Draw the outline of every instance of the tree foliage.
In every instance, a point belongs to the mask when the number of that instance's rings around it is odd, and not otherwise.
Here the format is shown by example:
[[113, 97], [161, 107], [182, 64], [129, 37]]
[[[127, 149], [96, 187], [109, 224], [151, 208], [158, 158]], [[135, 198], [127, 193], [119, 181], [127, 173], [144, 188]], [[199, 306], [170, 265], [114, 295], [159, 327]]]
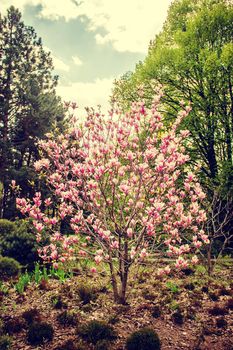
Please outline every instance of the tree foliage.
[[113, 95], [120, 103], [124, 100], [123, 108], [132, 102], [132, 95], [134, 100], [136, 94], [139, 99], [138, 89], [140, 85], [144, 83], [148, 105], [150, 104], [154, 83], [164, 85], [163, 107], [166, 111], [168, 124], [174, 118], [181, 99], [192, 102], [192, 111], [184, 123], [191, 133], [190, 142], [190, 151], [192, 155], [192, 160], [202, 165], [201, 180], [209, 188], [221, 184], [228, 192], [232, 187], [232, 180], [233, 158], [232, 152], [233, 136], [233, 93], [232, 89], [233, 55], [233, 45], [232, 41], [233, 27], [233, 8], [230, 2], [223, 0], [218, 1], [212, 0], [176, 0], [170, 6], [167, 18], [162, 31], [150, 45], [147, 56], [142, 64], [137, 65], [134, 73], [116, 82]]
[[[52, 75], [53, 66], [50, 54], [44, 51], [41, 39], [37, 35], [32, 27], [26, 26], [22, 21], [20, 11], [10, 6], [5, 17], [0, 16], [0, 180], [3, 184], [2, 193], [1, 216], [8, 215], [4, 212], [9, 203], [10, 196], [9, 187], [9, 179], [13, 178], [17, 178], [17, 172], [29, 174], [29, 170], [26, 171], [22, 169], [30, 167], [33, 161], [38, 158], [38, 152], [36, 144], [38, 138], [43, 138], [46, 133], [56, 124], [61, 127], [64, 114], [60, 99], [56, 96], [55, 89], [58, 77]], [[26, 176], [23, 181], [27, 182], [28, 178]]]

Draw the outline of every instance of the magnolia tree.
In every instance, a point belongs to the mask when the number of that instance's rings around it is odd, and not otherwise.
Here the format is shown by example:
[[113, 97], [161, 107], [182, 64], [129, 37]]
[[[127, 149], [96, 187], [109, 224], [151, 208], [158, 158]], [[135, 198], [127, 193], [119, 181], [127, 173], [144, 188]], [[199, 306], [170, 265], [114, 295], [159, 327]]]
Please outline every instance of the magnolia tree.
[[[39, 250], [40, 257], [53, 263], [55, 267], [61, 262], [71, 259], [75, 251], [79, 256], [93, 258], [97, 265], [103, 263], [108, 264], [115, 302], [125, 303], [127, 282], [131, 266], [142, 261], [158, 246], [166, 251], [167, 255], [173, 257], [173, 263], [158, 271], [160, 275], [169, 274], [171, 269], [180, 269], [197, 262], [197, 257], [193, 252], [202, 246], [203, 242], [208, 243], [208, 237], [201, 228], [206, 216], [199, 203], [205, 196], [194, 174], [187, 171], [185, 165], [189, 158], [185, 153], [184, 142], [188, 135], [188, 131], [178, 129], [182, 119], [186, 117], [190, 110], [189, 106], [182, 108], [170, 129], [166, 133], [158, 108], [160, 96], [156, 97], [150, 110], [146, 108], [143, 102], [133, 104], [130, 111], [124, 115], [117, 110], [111, 111], [107, 117], [90, 110], [85, 122], [78, 126], [77, 121], [67, 133], [56, 138], [52, 135], [48, 135], [48, 140], [39, 142], [44, 157], [35, 163], [35, 169], [45, 175], [56, 202], [56, 215], [51, 217], [49, 208], [55, 204], [51, 198], [42, 199], [40, 193], [36, 193], [33, 202], [23, 198], [16, 199], [21, 212], [30, 216], [37, 232], [37, 239], [39, 243], [45, 231], [50, 233], [50, 244]], [[59, 232], [60, 220], [69, 219], [74, 235], [63, 235]], [[97, 270], [93, 266], [92, 273]]]

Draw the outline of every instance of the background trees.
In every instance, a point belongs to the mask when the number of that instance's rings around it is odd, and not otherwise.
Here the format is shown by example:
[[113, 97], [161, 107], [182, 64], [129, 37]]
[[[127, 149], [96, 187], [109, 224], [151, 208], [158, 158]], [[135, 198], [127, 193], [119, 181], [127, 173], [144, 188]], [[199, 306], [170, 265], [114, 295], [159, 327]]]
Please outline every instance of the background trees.
[[184, 123], [191, 133], [190, 142], [190, 148], [193, 162], [201, 164], [201, 180], [208, 187], [222, 185], [228, 193], [232, 188], [232, 182], [233, 159], [232, 153], [233, 133], [233, 93], [232, 89], [233, 55], [233, 45], [232, 41], [233, 27], [233, 9], [230, 2], [223, 0], [219, 1], [211, 0], [177, 0], [172, 3], [169, 10], [167, 19], [161, 32], [150, 45], [146, 59], [143, 63], [138, 64], [134, 73], [125, 75], [121, 80], [115, 83], [114, 96], [120, 101], [124, 99], [123, 107], [130, 103], [137, 93], [140, 84], [144, 83], [146, 91], [146, 98], [149, 105], [151, 100], [153, 84], [158, 82], [164, 86], [163, 106], [167, 113], [167, 122], [174, 118], [181, 99], [189, 100], [192, 104], [192, 110], [189, 117]]
[[12, 206], [9, 186], [9, 182], [12, 178], [17, 180], [28, 191], [30, 190], [27, 182], [33, 175], [30, 167], [32, 163], [38, 156], [38, 152], [36, 144], [37, 140], [43, 137], [55, 124], [61, 129], [64, 113], [60, 99], [56, 96], [55, 89], [58, 77], [52, 75], [53, 66], [50, 54], [43, 50], [41, 39], [38, 38], [33, 28], [25, 25], [22, 21], [20, 12], [13, 7], [10, 7], [5, 17], [0, 17], [0, 167], [1, 197], [0, 214], [1, 217], [9, 217], [14, 216], [14, 205]]

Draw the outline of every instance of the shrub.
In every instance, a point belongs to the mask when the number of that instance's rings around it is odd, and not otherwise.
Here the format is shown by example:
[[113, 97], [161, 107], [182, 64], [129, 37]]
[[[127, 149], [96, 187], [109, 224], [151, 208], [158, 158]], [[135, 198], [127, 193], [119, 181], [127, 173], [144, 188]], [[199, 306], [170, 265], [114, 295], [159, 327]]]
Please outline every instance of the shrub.
[[14, 231], [16, 227], [15, 224], [15, 223], [5, 219], [0, 219], [0, 245], [3, 239], [4, 241], [5, 237], [6, 237]]
[[40, 345], [44, 343], [46, 341], [51, 341], [53, 338], [54, 331], [53, 327], [49, 324], [44, 322], [45, 323], [33, 323], [29, 328], [27, 337], [28, 341], [31, 345]]
[[203, 291], [201, 292], [208, 293], [209, 289], [208, 286], [203, 286], [201, 290]]
[[195, 285], [192, 283], [188, 283], [184, 285], [184, 288], [187, 290], [193, 291], [195, 289]]
[[184, 319], [183, 315], [179, 309], [175, 311], [172, 315], [172, 319], [175, 324], [182, 325], [184, 321]]
[[67, 311], [67, 310], [61, 313], [57, 316], [57, 320], [61, 325], [66, 326], [73, 326], [77, 325], [77, 314], [71, 311]]
[[4, 336], [0, 336], [0, 350], [7, 350], [11, 348], [11, 338], [9, 336], [3, 335]]
[[224, 315], [228, 313], [228, 310], [226, 308], [222, 307], [215, 305], [217, 306], [212, 307], [214, 308], [209, 309], [209, 314], [213, 316], [220, 316]]
[[161, 348], [161, 343], [159, 338], [156, 332], [153, 330], [149, 328], [143, 328], [131, 334], [128, 338], [126, 342], [126, 349], [129, 350], [160, 350]]
[[62, 300], [62, 297], [59, 295], [53, 295], [51, 298], [51, 300], [52, 304], [55, 309], [62, 309], [62, 308], [67, 306], [66, 303], [65, 304]]
[[78, 332], [79, 335], [85, 340], [86, 340], [91, 343], [96, 344], [98, 341], [103, 340], [114, 340], [116, 337], [116, 335], [112, 327], [112, 326], [109, 325], [103, 322], [95, 320], [93, 320], [88, 323], [79, 327]]
[[[0, 232], [0, 250], [2, 255], [5, 256], [11, 257], [15, 259], [23, 265], [28, 265], [31, 267], [36, 260], [38, 260], [37, 246], [36, 239], [35, 235], [31, 232], [28, 223], [22, 220], [12, 223], [8, 226], [12, 229], [4, 229], [1, 235]], [[0, 227], [1, 230], [1, 224]]]
[[5, 321], [4, 325], [4, 329], [6, 333], [11, 334], [17, 333], [21, 331], [25, 325], [23, 320], [21, 318], [15, 317], [13, 318], [8, 319], [10, 320]]
[[190, 268], [185, 268], [181, 270], [186, 276], [190, 276], [190, 275], [194, 274], [194, 270]]
[[227, 287], [222, 287], [219, 291], [219, 295], [226, 296], [224, 295], [228, 296], [231, 295], [231, 290], [226, 288]]
[[88, 286], [81, 285], [80, 287], [79, 285], [78, 292], [77, 290], [80, 299], [84, 305], [88, 304], [92, 301], [96, 300], [97, 297], [96, 292], [94, 289]]
[[219, 328], [226, 328], [227, 326], [227, 321], [223, 318], [225, 317], [222, 317], [216, 320], [216, 326]]
[[4, 279], [6, 278], [15, 277], [19, 274], [20, 270], [20, 265], [15, 259], [7, 257], [0, 257], [0, 278]]
[[213, 292], [209, 292], [209, 298], [213, 301], [218, 301], [219, 300], [219, 296], [217, 294]]
[[155, 305], [152, 309], [152, 314], [151, 312], [152, 316], [152, 317], [157, 318], [161, 316], [161, 312], [159, 306]]
[[39, 322], [41, 318], [39, 311], [35, 308], [27, 310], [22, 313], [22, 317], [28, 324], [29, 325], [36, 321], [37, 322]]

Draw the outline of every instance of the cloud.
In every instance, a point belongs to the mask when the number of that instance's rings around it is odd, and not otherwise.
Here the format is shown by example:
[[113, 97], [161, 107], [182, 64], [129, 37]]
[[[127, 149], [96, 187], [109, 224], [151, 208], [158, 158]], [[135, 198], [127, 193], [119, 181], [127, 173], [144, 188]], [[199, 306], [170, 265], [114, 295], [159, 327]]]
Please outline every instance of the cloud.
[[60, 59], [52, 55], [53, 62], [55, 70], [62, 71], [66, 71], [67, 73], [70, 69], [70, 67]]
[[72, 56], [72, 59], [75, 64], [79, 66], [83, 64], [82, 60], [77, 56]]
[[[166, 17], [167, 10], [171, 0], [105, 0], [94, 0], [84, 1], [65, 0], [61, 1], [53, 0], [1, 0], [3, 3], [3, 8], [12, 4], [22, 9], [27, 5], [41, 5], [40, 17], [47, 18], [51, 20], [56, 20], [62, 17], [67, 21], [77, 18], [81, 20], [85, 17], [89, 20], [84, 22], [87, 26], [87, 30], [95, 32], [96, 43], [103, 45], [110, 42], [116, 50], [122, 52], [128, 51], [131, 52], [146, 53], [148, 46], [150, 40], [154, 38], [155, 34], [159, 32]], [[105, 35], [101, 34], [103, 30], [107, 33]]]
[[43, 47], [43, 48], [46, 52], [50, 52], [51, 57], [53, 61], [53, 63], [55, 70], [59, 71], [63, 71], [68, 72], [70, 69], [70, 67], [62, 60], [53, 54], [51, 49], [46, 46]]
[[77, 102], [81, 114], [85, 114], [85, 107], [92, 107], [96, 108], [99, 105], [101, 105], [101, 109], [105, 114], [109, 108], [109, 96], [110, 96], [114, 78], [107, 78], [105, 79], [97, 79], [93, 82], [86, 82], [88, 83], [78, 82], [72, 83], [68, 85], [63, 85], [59, 84], [57, 88], [57, 93], [61, 96], [62, 100], [66, 101], [70, 101]]

